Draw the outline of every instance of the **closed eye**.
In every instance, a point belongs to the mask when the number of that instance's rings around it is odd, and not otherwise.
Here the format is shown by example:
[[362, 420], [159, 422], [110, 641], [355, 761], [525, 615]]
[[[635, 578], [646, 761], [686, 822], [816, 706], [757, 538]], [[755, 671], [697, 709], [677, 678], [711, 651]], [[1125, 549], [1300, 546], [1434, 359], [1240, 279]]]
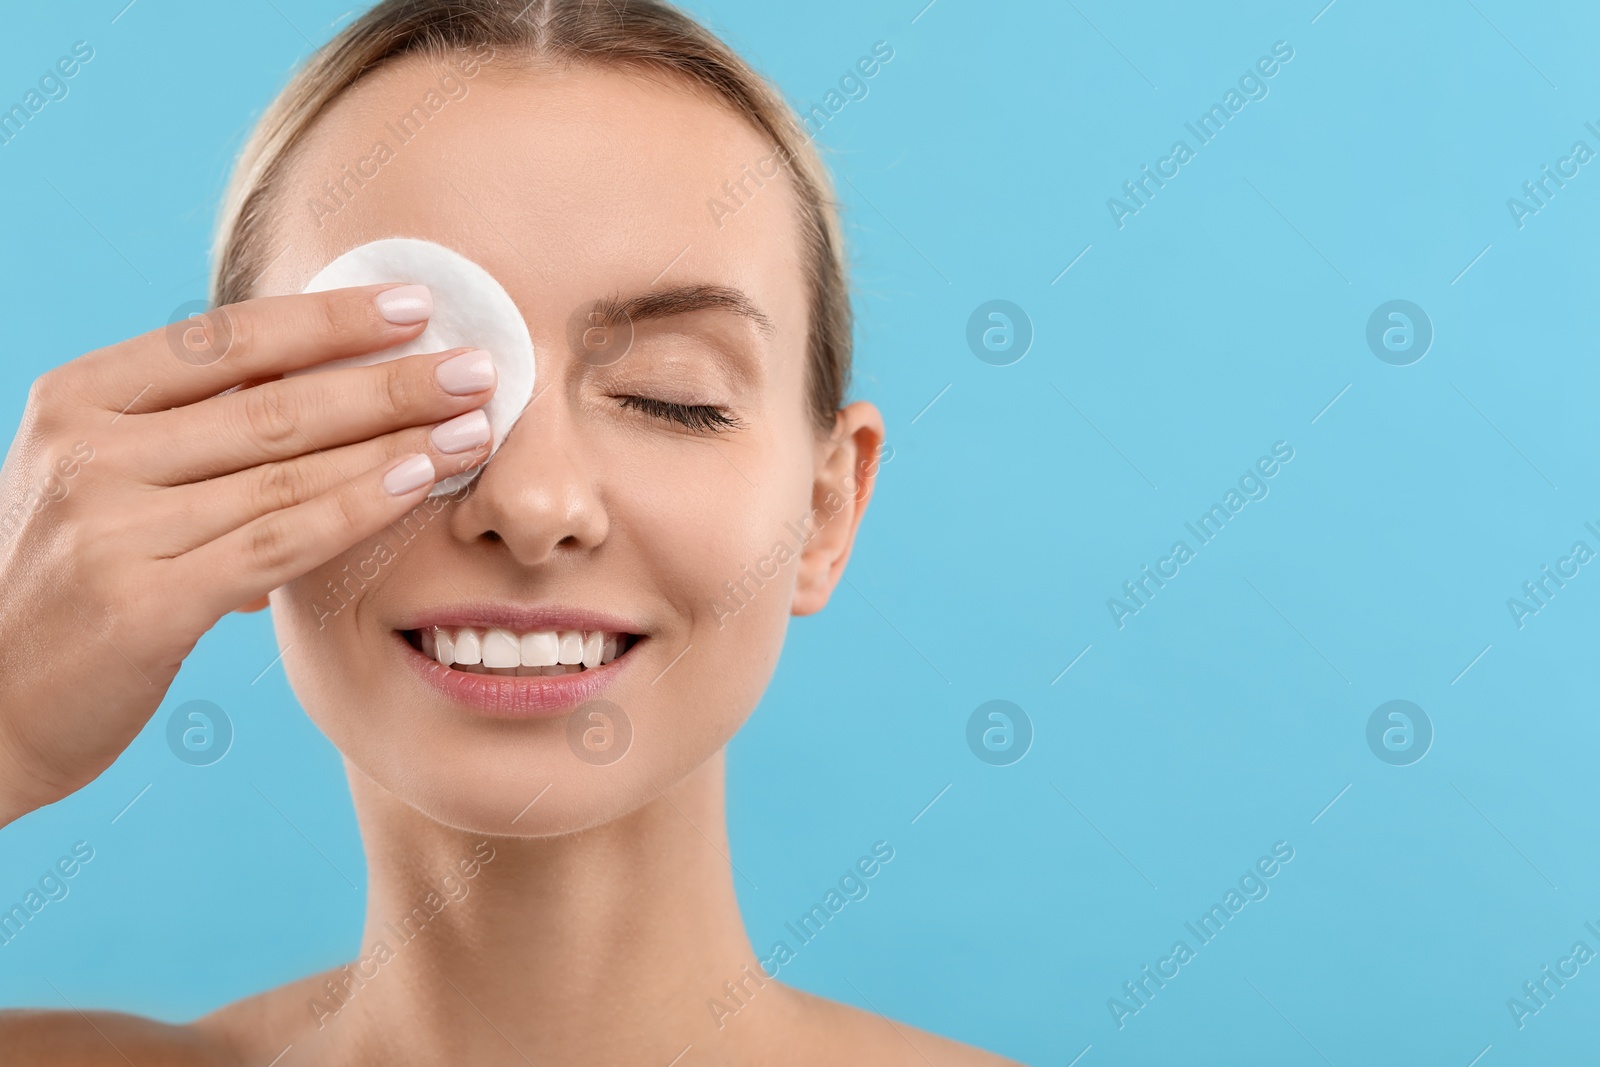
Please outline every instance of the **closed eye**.
[[627, 395], [618, 398], [622, 407], [635, 409], [655, 417], [675, 422], [691, 430], [716, 433], [739, 427], [741, 423], [721, 409], [710, 405], [686, 405], [639, 396]]

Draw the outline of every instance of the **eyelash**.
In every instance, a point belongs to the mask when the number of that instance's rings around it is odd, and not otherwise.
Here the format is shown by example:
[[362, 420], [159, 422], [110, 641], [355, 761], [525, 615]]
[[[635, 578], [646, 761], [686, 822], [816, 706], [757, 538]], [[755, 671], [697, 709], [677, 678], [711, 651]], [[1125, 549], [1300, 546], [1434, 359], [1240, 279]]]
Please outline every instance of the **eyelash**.
[[650, 415], [672, 421], [692, 430], [714, 432], [721, 432], [738, 427], [740, 423], [717, 407], [706, 405], [685, 405], [644, 397], [629, 395], [618, 398], [623, 408], [633, 408]]

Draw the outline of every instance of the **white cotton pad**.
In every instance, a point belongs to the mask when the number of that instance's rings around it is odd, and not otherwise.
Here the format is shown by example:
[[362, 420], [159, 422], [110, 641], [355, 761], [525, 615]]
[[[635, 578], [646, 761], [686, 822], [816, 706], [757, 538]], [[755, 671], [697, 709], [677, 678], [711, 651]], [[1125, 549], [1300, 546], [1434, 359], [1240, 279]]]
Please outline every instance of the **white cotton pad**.
[[[479, 264], [442, 245], [421, 239], [389, 238], [357, 246], [327, 264], [305, 287], [304, 293], [382, 283], [407, 283], [428, 285], [434, 300], [434, 312], [424, 332], [411, 341], [374, 353], [319, 364], [291, 374], [311, 373], [345, 366], [366, 366], [414, 354], [439, 352], [459, 347], [477, 347], [491, 353], [497, 372], [496, 389], [484, 409], [492, 429], [491, 456], [499, 447], [531, 399], [535, 376], [534, 350], [530, 333], [519, 309], [501, 284]], [[482, 467], [447, 477], [436, 484], [430, 496], [454, 492], [470, 483]]]

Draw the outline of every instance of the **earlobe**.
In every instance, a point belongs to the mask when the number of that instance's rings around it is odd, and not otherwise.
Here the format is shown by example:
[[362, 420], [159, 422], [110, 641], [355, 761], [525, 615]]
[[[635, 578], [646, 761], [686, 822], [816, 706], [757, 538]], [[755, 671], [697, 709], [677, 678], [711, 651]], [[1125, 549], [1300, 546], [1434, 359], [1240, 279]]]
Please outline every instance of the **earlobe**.
[[242, 613], [251, 613], [266, 609], [269, 605], [269, 595], [263, 595], [242, 605], [233, 610]]
[[812, 496], [812, 526], [815, 531], [800, 559], [791, 613], [799, 617], [822, 610], [845, 569], [861, 519], [869, 502], [882, 459], [884, 432], [883, 419], [874, 404], [858, 400], [837, 413], [834, 431], [825, 442], [819, 442]]

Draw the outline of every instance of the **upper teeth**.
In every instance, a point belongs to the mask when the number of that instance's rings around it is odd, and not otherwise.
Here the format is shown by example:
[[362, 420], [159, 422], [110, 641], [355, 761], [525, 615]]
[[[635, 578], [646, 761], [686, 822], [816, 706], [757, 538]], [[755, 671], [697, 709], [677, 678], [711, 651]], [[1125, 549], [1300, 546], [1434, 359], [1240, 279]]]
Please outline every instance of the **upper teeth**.
[[454, 664], [499, 669], [524, 667], [541, 668], [575, 665], [592, 668], [616, 658], [623, 635], [616, 633], [571, 630], [519, 633], [500, 628], [436, 626], [420, 630], [422, 651], [446, 666]]

